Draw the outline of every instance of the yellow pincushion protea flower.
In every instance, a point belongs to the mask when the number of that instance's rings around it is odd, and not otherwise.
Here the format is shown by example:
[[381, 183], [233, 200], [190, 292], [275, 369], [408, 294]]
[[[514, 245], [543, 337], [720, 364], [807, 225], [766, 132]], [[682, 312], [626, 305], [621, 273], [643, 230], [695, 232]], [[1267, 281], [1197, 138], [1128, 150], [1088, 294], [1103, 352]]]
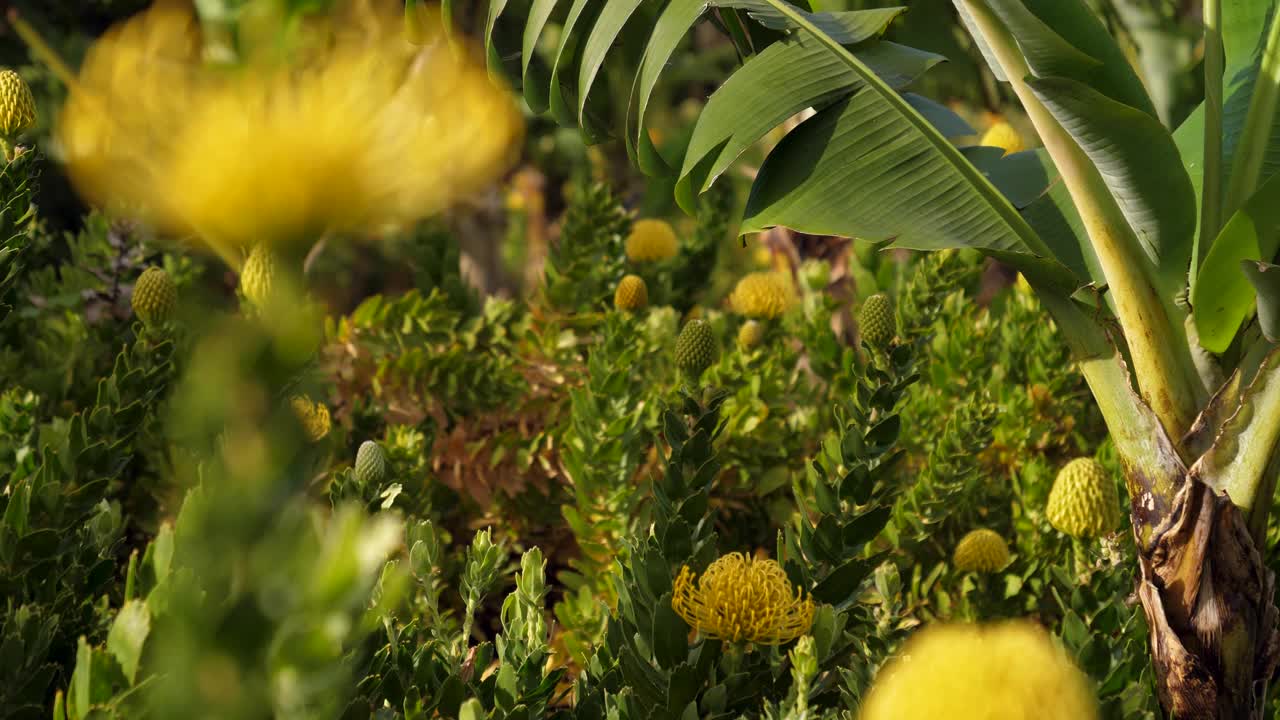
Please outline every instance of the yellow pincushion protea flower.
[[1089, 681], [1045, 631], [1029, 621], [1013, 621], [986, 626], [963, 624], [929, 626], [910, 637], [898, 657], [881, 670], [860, 712], [859, 720], [1026, 720], [1096, 720], [1100, 715]]
[[[75, 186], [93, 203], [141, 215], [165, 232], [201, 238], [233, 266], [238, 266], [237, 250], [260, 241], [275, 244], [312, 241], [324, 232], [358, 232], [415, 221], [475, 192], [507, 168], [522, 132], [521, 118], [508, 91], [491, 83], [483, 66], [449, 43], [438, 20], [419, 26], [421, 46], [407, 41], [399, 0], [338, 0], [331, 10], [290, 28], [254, 27], [263, 47], [247, 47], [233, 67], [215, 67], [203, 61], [199, 27], [186, 3], [160, 3], [108, 32], [90, 49], [59, 118], [56, 132]], [[283, 50], [269, 41], [282, 37], [296, 38]]]
[[318, 442], [326, 436], [330, 430], [331, 420], [328, 408], [322, 403], [316, 403], [304, 396], [293, 396], [290, 401], [292, 409], [308, 440], [313, 443]]
[[812, 625], [815, 609], [813, 600], [794, 588], [777, 561], [749, 557], [741, 553], [732, 553], [715, 560], [698, 579], [687, 566], [683, 566], [674, 584], [672, 606], [677, 614], [704, 636], [731, 642], [746, 642], [765, 645], [779, 645], [804, 635]]
[[730, 295], [730, 303], [735, 312], [746, 317], [760, 319], [771, 319], [781, 316], [791, 306], [793, 298], [791, 284], [785, 275], [775, 272], [753, 272], [741, 278]]
[[671, 225], [663, 220], [653, 219], [642, 219], [635, 222], [631, 232], [625, 242], [625, 252], [628, 259], [633, 262], [653, 262], [669, 259], [677, 255], [678, 243], [675, 232]]
[[1007, 122], [1003, 120], [996, 120], [980, 138], [980, 145], [1000, 148], [1004, 150], [1006, 155], [1022, 151], [1026, 149], [1025, 143], [1017, 131]]
[[1008, 563], [1009, 553], [1007, 544], [1000, 535], [988, 529], [976, 529], [965, 535], [956, 546], [953, 559], [954, 564], [957, 569], [967, 572], [989, 573], [998, 571]]
[[10, 69], [2, 69], [0, 73], [0, 137], [11, 138], [25, 131], [36, 123], [36, 113], [33, 95], [28, 85], [17, 73]]

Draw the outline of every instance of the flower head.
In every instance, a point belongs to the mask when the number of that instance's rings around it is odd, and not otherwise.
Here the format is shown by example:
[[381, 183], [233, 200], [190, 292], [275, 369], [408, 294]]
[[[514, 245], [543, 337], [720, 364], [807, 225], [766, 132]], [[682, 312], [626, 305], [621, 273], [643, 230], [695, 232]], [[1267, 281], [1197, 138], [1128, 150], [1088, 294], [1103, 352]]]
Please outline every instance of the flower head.
[[897, 325], [892, 303], [887, 294], [877, 293], [867, 298], [859, 312], [858, 319], [859, 328], [862, 336], [868, 343], [875, 347], [883, 347], [888, 345], [897, 333]]
[[323, 403], [316, 403], [304, 396], [293, 396], [290, 402], [293, 413], [302, 427], [305, 435], [309, 441], [313, 443], [318, 442], [328, 434], [331, 422], [329, 410]]
[[1014, 621], [985, 626], [964, 624], [928, 626], [909, 638], [898, 658], [890, 662], [879, 674], [861, 710], [859, 720], [990, 720], [994, 718], [1052, 720], [1096, 720], [1099, 712], [1087, 678], [1040, 627], [1027, 621]]
[[364, 231], [413, 221], [470, 194], [504, 170], [522, 128], [510, 94], [490, 82], [483, 67], [453, 49], [436, 21], [423, 47], [405, 40], [400, 4], [392, 0], [338, 0], [333, 9], [293, 28], [255, 28], [255, 37], [295, 39], [282, 51], [275, 42], [249, 43], [237, 65], [217, 66], [204, 62], [197, 22], [188, 7], [162, 2], [108, 32], [90, 49], [61, 114], [57, 132], [72, 180], [89, 201], [138, 213], [166, 232], [199, 237], [235, 265], [235, 251], [260, 241], [270, 243], [309, 242], [325, 231]]
[[983, 146], [997, 147], [1003, 149], [1006, 155], [1022, 151], [1026, 148], [1024, 141], [1015, 129], [1007, 122], [1003, 120], [996, 120], [983, 135], [979, 144]]
[[633, 312], [644, 309], [648, 303], [648, 295], [647, 286], [643, 278], [633, 274], [627, 274], [619, 283], [615, 291], [614, 304], [616, 310], [626, 312]]
[[1120, 523], [1119, 499], [1115, 481], [1102, 465], [1091, 458], [1076, 458], [1060, 470], [1050, 493], [1046, 509], [1046, 516], [1054, 527], [1070, 536], [1084, 538], [1100, 536], [1114, 531]]
[[359, 446], [354, 467], [354, 473], [356, 478], [363, 483], [375, 486], [380, 484], [385, 480], [387, 472], [387, 460], [385, 452], [379, 444], [373, 441], [365, 441]]
[[775, 318], [781, 315], [790, 307], [792, 300], [792, 292], [789, 280], [778, 272], [753, 272], [741, 278], [730, 295], [730, 303], [735, 312], [750, 318], [765, 319]]
[[742, 324], [738, 331], [737, 338], [738, 343], [741, 348], [749, 350], [758, 346], [763, 339], [766, 330], [765, 326], [762, 322], [755, 320], [749, 320]]
[[262, 243], [254, 246], [241, 267], [239, 284], [242, 292], [247, 299], [257, 307], [264, 308], [268, 305], [275, 288], [276, 259], [271, 249]]
[[677, 254], [678, 244], [675, 232], [669, 223], [656, 219], [642, 219], [635, 222], [631, 232], [625, 242], [626, 257], [633, 262], [651, 262], [669, 259]]
[[717, 347], [714, 332], [707, 321], [700, 319], [689, 320], [680, 333], [675, 344], [675, 359], [677, 367], [682, 371], [695, 378], [701, 375], [714, 361]]
[[774, 645], [786, 643], [806, 633], [812, 625], [815, 609], [813, 600], [794, 588], [777, 562], [770, 559], [756, 559], [740, 553], [732, 553], [715, 560], [698, 579], [687, 566], [682, 567], [674, 585], [672, 607], [686, 622], [704, 636], [727, 641]]
[[30, 128], [36, 121], [35, 103], [30, 88], [18, 74], [10, 69], [2, 69], [0, 73], [0, 137], [13, 137]]
[[1000, 535], [989, 529], [976, 529], [966, 534], [956, 546], [953, 560], [955, 567], [961, 571], [987, 573], [998, 571], [1008, 563], [1009, 553], [1007, 544]]
[[132, 308], [139, 319], [148, 325], [165, 322], [172, 314], [177, 304], [177, 292], [174, 284], [168, 273], [161, 267], [148, 267], [139, 277], [134, 286], [131, 301]]

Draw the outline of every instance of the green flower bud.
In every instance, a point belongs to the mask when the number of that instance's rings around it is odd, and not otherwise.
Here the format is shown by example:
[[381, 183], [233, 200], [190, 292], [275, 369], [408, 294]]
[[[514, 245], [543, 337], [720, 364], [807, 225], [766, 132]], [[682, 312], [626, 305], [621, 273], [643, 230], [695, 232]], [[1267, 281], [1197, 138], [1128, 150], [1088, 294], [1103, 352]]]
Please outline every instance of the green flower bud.
[[149, 326], [155, 325], [167, 321], [172, 315], [177, 303], [177, 294], [175, 286], [168, 273], [160, 267], [149, 267], [140, 276], [134, 286], [131, 302], [135, 315]]
[[692, 377], [697, 378], [712, 364], [716, 350], [716, 344], [712, 328], [705, 320], [695, 319], [686, 324], [677, 339], [675, 350], [675, 357], [678, 368]]
[[864, 303], [858, 317], [858, 322], [862, 338], [869, 344], [875, 347], [886, 347], [897, 334], [896, 321], [891, 300], [885, 293], [878, 293], [869, 297]]
[[354, 473], [357, 480], [365, 485], [376, 486], [383, 484], [387, 474], [387, 461], [385, 453], [378, 443], [371, 441], [365, 441], [359, 446], [354, 467]]
[[1076, 458], [1062, 468], [1057, 477], [1050, 493], [1046, 509], [1047, 518], [1055, 528], [1073, 537], [1088, 538], [1107, 534], [1115, 530], [1120, 522], [1118, 494], [1115, 481], [1101, 464], [1091, 458]]
[[956, 546], [953, 559], [954, 566], [961, 571], [970, 572], [989, 573], [999, 571], [1009, 562], [1009, 551], [1006, 543], [1000, 535], [988, 529], [976, 529], [965, 535]]

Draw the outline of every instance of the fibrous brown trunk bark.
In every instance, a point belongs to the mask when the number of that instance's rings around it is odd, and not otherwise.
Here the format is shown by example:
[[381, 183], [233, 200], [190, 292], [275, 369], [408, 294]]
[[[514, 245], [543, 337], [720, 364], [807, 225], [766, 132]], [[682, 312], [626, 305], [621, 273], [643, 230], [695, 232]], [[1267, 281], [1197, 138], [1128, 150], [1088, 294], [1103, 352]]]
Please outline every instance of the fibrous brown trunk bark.
[[[1169, 511], [1145, 544], [1139, 541], [1140, 571], [1137, 590], [1148, 621], [1153, 662], [1161, 705], [1175, 719], [1262, 720], [1267, 684], [1280, 658], [1280, 635], [1277, 631], [1277, 610], [1273, 602], [1275, 575], [1264, 565], [1242, 512], [1226, 496], [1216, 492], [1192, 474], [1187, 476]], [[1138, 497], [1133, 508], [1135, 519], [1145, 514]]]

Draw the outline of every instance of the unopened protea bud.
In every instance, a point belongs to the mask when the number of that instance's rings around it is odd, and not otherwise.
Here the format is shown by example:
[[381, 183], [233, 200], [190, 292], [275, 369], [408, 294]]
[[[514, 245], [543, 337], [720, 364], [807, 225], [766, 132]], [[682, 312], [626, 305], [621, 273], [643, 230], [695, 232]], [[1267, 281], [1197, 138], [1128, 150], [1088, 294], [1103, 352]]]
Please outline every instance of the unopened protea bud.
[[291, 407], [308, 440], [313, 443], [318, 442], [328, 434], [330, 427], [330, 415], [327, 407], [321, 403], [314, 403], [308, 398], [304, 396], [294, 396], [291, 400]]
[[690, 321], [685, 325], [677, 339], [675, 350], [676, 365], [679, 369], [694, 378], [699, 376], [713, 363], [716, 347], [715, 339], [711, 326], [704, 320], [696, 319]]
[[614, 304], [616, 310], [624, 312], [633, 312], [644, 309], [648, 303], [647, 285], [643, 279], [637, 275], [629, 274], [622, 278], [615, 291]]
[[11, 138], [25, 131], [35, 124], [36, 120], [35, 104], [30, 88], [17, 73], [9, 69], [0, 70], [0, 136]]
[[387, 471], [387, 461], [385, 453], [378, 443], [371, 441], [365, 441], [358, 448], [354, 469], [356, 479], [362, 483], [371, 486], [378, 486], [385, 480]]
[[963, 537], [955, 548], [953, 560], [955, 567], [961, 571], [970, 572], [989, 573], [998, 571], [1006, 565], [1009, 559], [1009, 551], [1006, 543], [1000, 535], [988, 529], [978, 529], [970, 532]]
[[633, 262], [651, 262], [665, 260], [675, 256], [679, 247], [675, 232], [669, 223], [656, 219], [643, 219], [635, 222], [632, 230], [625, 242], [625, 252], [628, 259]]
[[159, 267], [149, 267], [140, 276], [134, 286], [131, 302], [135, 315], [149, 326], [165, 322], [171, 317], [177, 303], [177, 293], [173, 281], [165, 270]]
[[1061, 469], [1050, 493], [1046, 509], [1046, 515], [1050, 523], [1057, 529], [1073, 537], [1082, 538], [1096, 537], [1114, 531], [1120, 523], [1119, 500], [1115, 481], [1101, 464], [1091, 458], [1076, 458]]
[[759, 345], [763, 338], [765, 333], [765, 326], [762, 322], [755, 320], [749, 320], [741, 325], [737, 335], [737, 339], [739, 346], [743, 349], [753, 349]]
[[862, 338], [875, 347], [885, 347], [891, 342], [897, 333], [895, 316], [891, 300], [885, 293], [877, 293], [867, 298], [858, 316], [858, 322]]
[[262, 307], [267, 304], [274, 289], [275, 275], [276, 270], [274, 256], [270, 249], [263, 244], [257, 244], [251, 251], [241, 269], [240, 280], [240, 288], [245, 297], [256, 306]]

